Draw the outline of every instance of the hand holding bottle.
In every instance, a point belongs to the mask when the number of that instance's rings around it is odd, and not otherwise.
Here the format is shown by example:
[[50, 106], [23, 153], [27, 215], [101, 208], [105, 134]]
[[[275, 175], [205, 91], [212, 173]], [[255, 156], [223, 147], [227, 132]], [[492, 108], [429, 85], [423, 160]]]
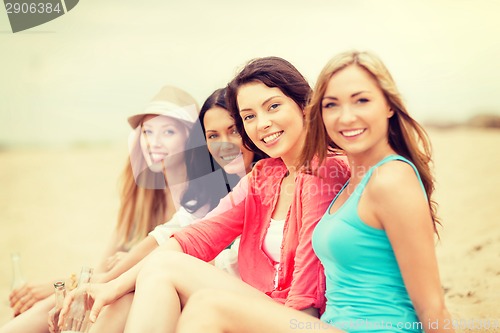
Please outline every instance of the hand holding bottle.
[[89, 319], [91, 323], [94, 323], [103, 307], [114, 302], [122, 296], [117, 293], [113, 281], [106, 283], [87, 283], [67, 294], [65, 298], [61, 312], [60, 312], [58, 325], [62, 326], [64, 322], [70, 318], [72, 310], [78, 300], [82, 295], [86, 298], [85, 307], [90, 310], [89, 315]]
[[57, 325], [58, 320], [66, 292], [65, 285], [65, 281], [58, 281], [54, 283], [55, 293], [55, 307], [49, 311], [48, 320], [49, 333], [60, 333], [59, 327]]
[[61, 330], [61, 332], [86, 332], [89, 327], [89, 323], [88, 318], [91, 305], [88, 300], [88, 291], [90, 284], [89, 285], [93, 270], [87, 267], [83, 267], [79, 279], [77, 288], [67, 295], [72, 295], [71, 299], [71, 303], [67, 302], [66, 297], [61, 310], [59, 314], [59, 318], [57, 322], [57, 330], [55, 327], [53, 331]]
[[57, 311], [56, 306], [49, 311], [48, 318], [48, 324], [49, 332], [52, 333], [58, 333], [61, 331], [60, 330], [57, 324], [59, 322], [58, 321], [60, 310], [58, 310]]

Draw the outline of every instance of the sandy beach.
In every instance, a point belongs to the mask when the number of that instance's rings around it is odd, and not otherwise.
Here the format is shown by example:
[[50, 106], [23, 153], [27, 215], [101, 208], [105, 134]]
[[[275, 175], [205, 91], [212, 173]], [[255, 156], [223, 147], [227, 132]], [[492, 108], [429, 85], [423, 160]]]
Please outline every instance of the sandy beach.
[[[127, 146], [109, 146], [102, 147], [84, 147], [72, 149], [12, 150], [0, 152], [0, 288], [0, 325], [8, 321], [12, 314], [7, 300], [11, 284], [12, 272], [10, 258], [10, 252], [19, 252], [22, 256], [22, 270], [25, 277], [32, 281], [44, 281], [78, 272], [82, 264], [93, 265], [97, 263], [115, 224], [118, 207], [118, 178], [126, 160]], [[440, 230], [441, 239], [436, 244], [442, 282], [448, 307], [458, 326], [457, 332], [500, 332], [500, 314], [498, 308], [500, 301], [500, 172], [498, 168], [500, 164], [500, 131], [461, 129], [448, 130], [433, 130], [429, 132], [434, 148], [435, 171], [437, 182], [436, 198], [443, 226]]]
[[[439, 215], [442, 219], [443, 228], [440, 229], [441, 239], [437, 244], [437, 251], [442, 283], [445, 289], [447, 305], [454, 318], [459, 322], [459, 327], [463, 327], [462, 332], [500, 332], [500, 313], [498, 309], [500, 302], [500, 222], [499, 217], [500, 179], [498, 147], [500, 143], [500, 131], [486, 130], [429, 131], [434, 148], [435, 169], [437, 182], [436, 199], [439, 204]], [[489, 324], [495, 328], [488, 329]]]

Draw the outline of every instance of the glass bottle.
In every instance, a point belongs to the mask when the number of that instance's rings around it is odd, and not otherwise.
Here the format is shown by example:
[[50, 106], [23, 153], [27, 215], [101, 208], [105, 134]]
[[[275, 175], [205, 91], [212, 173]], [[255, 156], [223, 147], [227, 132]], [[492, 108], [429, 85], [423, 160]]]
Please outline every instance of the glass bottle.
[[[59, 318], [59, 314], [62, 308], [64, 300], [66, 294], [65, 283], [64, 281], [58, 281], [54, 283], [55, 293], [55, 299], [54, 316], [53, 321], [57, 326], [57, 324]], [[55, 333], [60, 333], [60, 329], [56, 326]]]
[[13, 273], [11, 288], [11, 290], [17, 289], [18, 288], [25, 284], [26, 282], [22, 273], [21, 266], [21, 257], [19, 253], [18, 252], [14, 252], [12, 253], [11, 254], [11, 258]]
[[62, 326], [61, 333], [72, 332], [87, 332], [87, 329], [90, 328], [89, 321], [89, 316], [90, 310], [87, 305], [87, 295], [85, 290], [86, 286], [90, 281], [94, 269], [87, 267], [83, 267], [81, 271], [78, 283], [77, 290], [75, 297], [70, 307], [67, 315]]

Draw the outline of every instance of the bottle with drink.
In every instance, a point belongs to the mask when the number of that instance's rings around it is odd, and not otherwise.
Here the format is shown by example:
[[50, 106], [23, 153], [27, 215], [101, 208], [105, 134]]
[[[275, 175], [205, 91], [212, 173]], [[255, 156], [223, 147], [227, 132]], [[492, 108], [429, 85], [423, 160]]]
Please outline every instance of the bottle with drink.
[[49, 313], [49, 317], [51, 317], [51, 319], [55, 326], [54, 332], [56, 333], [60, 333], [61, 332], [59, 328], [58, 329], [57, 324], [59, 317], [59, 315], [63, 305], [64, 299], [66, 294], [65, 283], [64, 281], [57, 281], [54, 283], [55, 293], [55, 307]]
[[25, 284], [26, 282], [22, 273], [21, 266], [21, 258], [20, 253], [16, 252], [12, 253], [11, 254], [11, 259], [13, 272], [13, 276], [11, 286], [11, 290], [17, 289], [18, 288]]
[[83, 267], [79, 278], [76, 295], [71, 305], [64, 321], [61, 327], [61, 333], [80, 332], [87, 332], [90, 327], [90, 322], [89, 318], [90, 310], [87, 303], [87, 296], [85, 287], [90, 281], [94, 269], [87, 267]]

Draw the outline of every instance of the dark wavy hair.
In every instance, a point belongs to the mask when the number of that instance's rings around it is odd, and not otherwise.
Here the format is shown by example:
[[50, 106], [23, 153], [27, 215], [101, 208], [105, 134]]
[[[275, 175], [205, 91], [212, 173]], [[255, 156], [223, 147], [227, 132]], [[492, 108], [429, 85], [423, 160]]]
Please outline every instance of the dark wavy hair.
[[293, 100], [301, 109], [305, 109], [312, 91], [308, 83], [301, 73], [289, 62], [279, 57], [264, 57], [251, 60], [236, 76], [227, 86], [226, 99], [229, 109], [235, 121], [237, 129], [242, 136], [243, 144], [253, 152], [262, 156], [269, 157], [253, 143], [245, 132], [243, 122], [239, 112], [237, 101], [238, 90], [243, 85], [254, 82], [260, 82], [271, 88], [279, 88], [285, 95]]
[[[227, 174], [224, 170], [213, 158], [209, 152], [207, 145], [203, 145], [190, 149], [186, 153], [187, 175], [188, 180], [190, 181], [186, 190], [181, 199], [181, 205], [190, 213], [196, 212], [200, 208], [208, 204], [211, 211], [215, 207], [223, 196], [217, 195], [213, 191], [209, 182], [197, 182], [195, 186], [191, 181], [221, 169], [222, 174], [225, 180], [227, 193], [231, 191], [233, 186], [239, 182], [239, 176], [234, 174]], [[228, 110], [226, 103], [226, 88], [221, 88], [213, 92], [206, 100], [202, 106], [198, 119], [204, 135], [206, 131], [204, 124], [204, 119], [207, 112], [214, 107], [219, 107]], [[259, 154], [254, 154], [253, 164], [262, 158]], [[189, 138], [196, 138], [195, 132]], [[233, 118], [235, 117], [230, 113]]]

